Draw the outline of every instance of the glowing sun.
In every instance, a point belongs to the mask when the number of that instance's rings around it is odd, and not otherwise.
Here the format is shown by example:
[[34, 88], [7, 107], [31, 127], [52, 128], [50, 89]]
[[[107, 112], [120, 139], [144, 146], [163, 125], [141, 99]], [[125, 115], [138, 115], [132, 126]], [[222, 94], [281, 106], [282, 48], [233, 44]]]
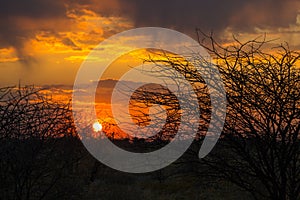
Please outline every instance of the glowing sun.
[[95, 122], [93, 125], [93, 128], [95, 132], [103, 131], [102, 130], [102, 126], [99, 122]]

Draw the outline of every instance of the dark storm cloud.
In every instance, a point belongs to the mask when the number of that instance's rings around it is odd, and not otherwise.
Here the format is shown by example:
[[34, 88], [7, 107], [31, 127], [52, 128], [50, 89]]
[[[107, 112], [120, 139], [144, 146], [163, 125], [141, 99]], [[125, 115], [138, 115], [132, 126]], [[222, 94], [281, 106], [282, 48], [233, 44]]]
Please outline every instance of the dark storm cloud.
[[[64, 31], [68, 31], [68, 24], [72, 22], [66, 20], [70, 19], [67, 15], [67, 10], [69, 9], [80, 15], [80, 6], [84, 6], [84, 8], [93, 10], [96, 7], [99, 14], [108, 16], [109, 15], [118, 15], [122, 12], [117, 11], [118, 3], [114, 0], [48, 0], [0, 0], [0, 48], [13, 47], [16, 51], [17, 55], [22, 63], [26, 64], [34, 59], [30, 56], [30, 52], [26, 52], [24, 49], [24, 43], [30, 39], [35, 39], [36, 33], [40, 31], [49, 33], [56, 37], [59, 37], [58, 32], [62, 30]], [[70, 38], [63, 38], [62, 43], [76, 50], [81, 50]], [[58, 23], [64, 20], [68, 21], [67, 22], [66, 26], [58, 26]]]
[[61, 16], [65, 11], [63, 1], [57, 0], [0, 0], [0, 17], [2, 18], [6, 18], [12, 16], [20, 16], [36, 18], [54, 17]]
[[[240, 32], [253, 32], [255, 27], [266, 28], [270, 28], [287, 27], [291, 24], [295, 24], [297, 14], [300, 9], [299, 0], [228, 0], [224, 1], [220, 0], [0, 0], [0, 48], [11, 46], [16, 49], [19, 58], [24, 61], [29, 58], [29, 53], [24, 51], [24, 42], [35, 37], [36, 32], [40, 30], [53, 31], [59, 31], [56, 26], [51, 25], [47, 27], [47, 20], [54, 22], [67, 18], [66, 13], [66, 7], [70, 8], [74, 8], [82, 6], [87, 9], [93, 10], [102, 16], [115, 16], [126, 17], [133, 21], [135, 27], [148, 26], [158, 26], [172, 28], [187, 33], [192, 36], [196, 36], [194, 32], [195, 28], [199, 28], [205, 31], [213, 30], [217, 34], [222, 34], [222, 31], [228, 27], [232, 28], [233, 33]], [[63, 44], [79, 49], [71, 40], [65, 39]], [[29, 20], [30, 24], [26, 24]]]
[[[63, 1], [55, 0], [0, 0], [0, 48], [3, 48], [11, 46], [14, 47], [20, 60], [25, 63], [29, 62], [34, 59], [29, 56], [30, 52], [24, 52], [24, 43], [30, 38], [34, 38], [36, 30], [36, 26], [40, 25], [32, 26], [32, 24], [37, 23], [42, 23], [42, 20], [53, 20], [61, 18], [65, 16], [65, 6]], [[23, 23], [25, 22], [30, 22], [30, 24]], [[41, 27], [45, 25], [40, 24]]]
[[158, 26], [174, 28], [181, 31], [188, 32], [194, 31], [196, 27], [206, 31], [212, 30], [217, 33], [223, 31], [226, 27], [231, 27], [233, 31], [242, 31], [253, 32], [255, 27], [266, 28], [288, 27], [291, 24], [295, 24], [297, 15], [300, 8], [300, 0], [228, 0], [224, 1], [218, 0], [119, 0], [120, 6], [123, 10], [123, 14], [129, 16], [134, 22], [136, 26]]

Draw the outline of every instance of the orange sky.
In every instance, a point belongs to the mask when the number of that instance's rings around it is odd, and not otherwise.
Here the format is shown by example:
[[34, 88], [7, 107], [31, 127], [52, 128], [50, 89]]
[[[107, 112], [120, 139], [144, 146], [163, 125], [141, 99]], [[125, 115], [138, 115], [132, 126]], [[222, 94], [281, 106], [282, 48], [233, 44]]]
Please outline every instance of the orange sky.
[[[214, 0], [209, 2], [202, 2], [202, 7], [194, 8], [199, 5], [195, 0], [186, 5], [175, 1], [165, 10], [167, 2], [162, 2], [155, 0], [147, 2], [122, 0], [102, 1], [91, 0], [87, 1], [77, 0], [52, 1], [46, 0], [30, 0], [32, 6], [25, 4], [20, 0], [14, 0], [10, 3], [5, 1], [0, 9], [0, 17], [4, 17], [0, 22], [0, 86], [17, 84], [20, 79], [23, 84], [50, 85], [61, 84], [72, 85], [78, 68], [85, 57], [97, 44], [115, 33], [141, 26], [161, 26], [181, 31], [195, 38], [194, 28], [213, 28], [218, 38], [225, 43], [230, 43], [233, 34], [237, 35], [239, 39], [244, 40], [266, 33], [269, 39], [278, 39], [276, 43], [287, 41], [292, 47], [300, 48], [300, 9], [299, 2], [295, 0], [289, 0], [284, 4], [280, 1], [271, 2], [267, 1], [252, 1], [252, 3], [242, 1], [230, 0], [226, 5]], [[209, 9], [213, 8], [219, 12], [206, 13], [202, 12], [205, 6]], [[183, 10], [182, 6], [186, 7], [190, 12]], [[261, 6], [270, 6], [262, 10]], [[233, 9], [236, 13], [228, 12]]]
[[[117, 33], [137, 27], [154, 26], [174, 29], [196, 38], [195, 28], [199, 28], [204, 31], [214, 31], [216, 39], [225, 45], [232, 44], [232, 34], [243, 41], [255, 38], [260, 35], [267, 34], [267, 39], [275, 39], [274, 43], [279, 44], [287, 41], [292, 49], [300, 50], [300, 0], [271, 0], [229, 0], [225, 2], [217, 0], [207, 0], [203, 1], [193, 0], [188, 1], [176, 0], [151, 0], [147, 1], [135, 0], [29, 0], [0, 0], [0, 86], [17, 85], [20, 80], [22, 84], [33, 84], [47, 88], [45, 92], [57, 99], [70, 100], [72, 93], [72, 86], [78, 69], [88, 53], [102, 41]], [[112, 64], [111, 70], [106, 72], [106, 79], [116, 79], [132, 66], [140, 64], [145, 51], [137, 51], [120, 58]], [[102, 96], [102, 100], [97, 100], [96, 106], [101, 123], [112, 123], [109, 96], [113, 81], [106, 81], [106, 85], [98, 96]]]

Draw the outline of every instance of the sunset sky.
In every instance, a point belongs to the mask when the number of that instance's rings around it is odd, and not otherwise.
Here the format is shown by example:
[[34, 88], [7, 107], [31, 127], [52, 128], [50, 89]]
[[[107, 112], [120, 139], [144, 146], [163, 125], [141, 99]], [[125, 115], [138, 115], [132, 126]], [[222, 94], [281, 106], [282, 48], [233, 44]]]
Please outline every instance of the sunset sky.
[[136, 27], [153, 26], [169, 28], [185, 33], [196, 39], [195, 27], [207, 31], [213, 30], [217, 38], [223, 43], [231, 43], [233, 34], [242, 40], [250, 39], [267, 32], [268, 39], [277, 39], [276, 43], [288, 42], [293, 49], [300, 49], [300, 0], [229, 0], [225, 2], [217, 0], [190, 0], [186, 1], [178, 0], [85, 0], [10, 0], [1, 0], [0, 15], [0, 86], [15, 85], [20, 79], [23, 84], [50, 85], [72, 85], [77, 71], [85, 56], [100, 42], [116, 33]]

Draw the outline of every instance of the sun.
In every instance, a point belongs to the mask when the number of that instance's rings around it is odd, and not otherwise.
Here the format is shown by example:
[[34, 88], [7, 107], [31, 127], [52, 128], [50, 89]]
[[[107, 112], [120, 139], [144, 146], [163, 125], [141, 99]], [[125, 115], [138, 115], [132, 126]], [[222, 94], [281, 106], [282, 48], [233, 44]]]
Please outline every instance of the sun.
[[95, 122], [93, 125], [93, 128], [95, 132], [99, 132], [102, 131], [102, 126], [99, 122]]

